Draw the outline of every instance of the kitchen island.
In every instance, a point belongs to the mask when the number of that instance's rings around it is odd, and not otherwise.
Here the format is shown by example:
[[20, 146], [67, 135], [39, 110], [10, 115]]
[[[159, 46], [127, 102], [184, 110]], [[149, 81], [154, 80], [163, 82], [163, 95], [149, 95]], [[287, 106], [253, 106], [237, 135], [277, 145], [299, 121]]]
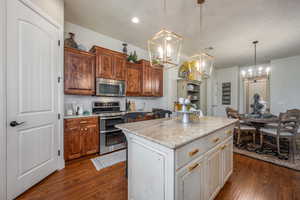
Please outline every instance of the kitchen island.
[[215, 117], [203, 117], [186, 124], [182, 124], [181, 121], [172, 118], [152, 120], [118, 125], [117, 127], [123, 130], [126, 136], [128, 144], [128, 200], [211, 200], [216, 196], [231, 174], [233, 167], [233, 130], [237, 120]]

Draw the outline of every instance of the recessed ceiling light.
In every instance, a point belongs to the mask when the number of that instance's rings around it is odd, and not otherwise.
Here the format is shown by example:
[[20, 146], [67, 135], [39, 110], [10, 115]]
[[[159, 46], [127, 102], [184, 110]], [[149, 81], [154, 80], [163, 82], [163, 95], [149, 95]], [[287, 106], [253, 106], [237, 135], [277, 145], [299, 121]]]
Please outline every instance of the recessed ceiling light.
[[134, 16], [131, 20], [132, 22], [136, 24], [139, 23], [139, 18], [135, 17]]

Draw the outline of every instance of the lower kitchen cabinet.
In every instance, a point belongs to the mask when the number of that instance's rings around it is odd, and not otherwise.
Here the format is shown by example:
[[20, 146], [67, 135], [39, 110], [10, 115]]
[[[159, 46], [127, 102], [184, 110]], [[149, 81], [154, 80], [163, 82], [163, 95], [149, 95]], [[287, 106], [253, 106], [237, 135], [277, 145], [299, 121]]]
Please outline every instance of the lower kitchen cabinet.
[[177, 188], [177, 200], [204, 200], [205, 194], [205, 187], [204, 183], [205, 177], [205, 168], [204, 161], [203, 157], [197, 159], [193, 162], [182, 169], [176, 174]]
[[65, 160], [70, 160], [99, 152], [99, 132], [98, 117], [90, 117], [86, 118], [82, 118], [66, 119], [64, 120], [65, 124], [64, 125], [65, 129], [64, 134], [64, 154]]

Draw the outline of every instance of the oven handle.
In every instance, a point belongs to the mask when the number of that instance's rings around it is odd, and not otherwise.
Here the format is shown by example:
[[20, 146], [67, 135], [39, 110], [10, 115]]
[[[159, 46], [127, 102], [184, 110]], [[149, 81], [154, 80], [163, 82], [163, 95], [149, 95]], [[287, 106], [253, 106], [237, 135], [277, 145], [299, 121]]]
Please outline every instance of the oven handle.
[[113, 119], [124, 119], [124, 117], [122, 116], [117, 116], [115, 117], [100, 117], [100, 120]]

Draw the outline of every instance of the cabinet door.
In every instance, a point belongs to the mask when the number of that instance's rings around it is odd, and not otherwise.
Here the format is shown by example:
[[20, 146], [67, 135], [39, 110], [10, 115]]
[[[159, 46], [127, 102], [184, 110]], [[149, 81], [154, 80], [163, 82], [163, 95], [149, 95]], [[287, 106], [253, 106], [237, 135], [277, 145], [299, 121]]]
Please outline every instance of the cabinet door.
[[153, 68], [152, 71], [152, 92], [153, 96], [163, 96], [163, 69], [161, 68]]
[[95, 123], [95, 125], [91, 125], [81, 128], [83, 129], [82, 133], [83, 147], [83, 155], [87, 155], [94, 154], [99, 152], [99, 132], [98, 127]]
[[64, 90], [66, 94], [71, 94], [90, 95], [94, 94], [95, 90], [95, 76], [94, 72], [95, 62], [94, 56], [86, 52], [83, 52], [67, 48], [65, 49], [64, 78], [65, 82], [64, 83]]
[[82, 149], [82, 144], [80, 127], [78, 126], [74, 127], [70, 127], [66, 129], [65, 128], [64, 139], [64, 154], [65, 160], [69, 160], [81, 157]]
[[152, 96], [152, 67], [150, 66], [150, 62], [146, 61], [144, 61], [143, 66], [143, 78], [142, 82], [143, 90], [143, 96]]
[[119, 80], [125, 80], [126, 72], [126, 60], [124, 55], [115, 55], [114, 58], [114, 79]]
[[110, 53], [103, 50], [104, 51], [101, 51], [97, 52], [97, 58], [96, 56], [97, 61], [96, 68], [96, 77], [98, 78], [113, 79], [114, 70], [113, 61], [114, 63], [114, 58], [113, 54]]
[[207, 198], [205, 198], [210, 200], [214, 198], [221, 188], [222, 180], [222, 152], [219, 146], [218, 146], [210, 152], [207, 156], [206, 164], [207, 162], [206, 171], [206, 180], [205, 180], [207, 188], [206, 190], [207, 192]]
[[127, 71], [126, 84], [127, 82], [126, 95], [129, 96], [141, 96], [142, 92], [142, 86], [141, 88], [142, 80], [142, 68], [140, 65], [132, 64], [128, 64], [127, 67]]
[[226, 184], [225, 183], [228, 179], [232, 172], [233, 168], [233, 141], [231, 137], [221, 148], [222, 148], [222, 171], [223, 169], [222, 178], [223, 176], [222, 184]]
[[177, 194], [176, 196], [176, 200], [204, 200], [205, 196], [205, 185], [204, 183], [205, 179], [204, 162], [202, 158], [201, 158], [190, 164], [189, 164], [178, 172], [177, 171], [176, 178], [176, 190]]

